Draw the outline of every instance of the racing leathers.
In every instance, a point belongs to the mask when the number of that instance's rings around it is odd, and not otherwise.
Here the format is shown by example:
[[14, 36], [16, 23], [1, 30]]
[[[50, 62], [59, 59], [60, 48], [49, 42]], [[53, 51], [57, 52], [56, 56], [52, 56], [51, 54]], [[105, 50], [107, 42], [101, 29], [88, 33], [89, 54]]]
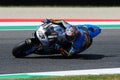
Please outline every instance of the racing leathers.
[[[76, 54], [77, 54], [85, 50], [90, 46], [92, 42], [92, 38], [93, 38], [101, 32], [101, 29], [98, 27], [94, 25], [78, 25], [80, 26], [76, 26], [78, 30], [78, 32], [75, 40], [71, 42], [68, 43], [71, 43], [70, 48], [68, 45], [69, 49], [65, 49], [59, 44], [56, 45], [56, 48], [61, 51], [60, 52], [60, 53], [66, 56], [70, 56]], [[62, 32], [62, 34], [60, 29], [59, 31], [60, 28], [56, 28], [55, 32], [56, 31], [61, 34], [59, 34], [60, 35], [62, 35], [62, 39], [58, 41], [64, 40], [62, 42], [62, 43], [66, 42], [64, 43], [68, 42], [66, 38], [65, 37], [65, 29], [71, 26], [72, 25], [68, 23], [63, 20], [50, 20], [50, 22], [53, 22], [51, 23], [59, 25], [63, 28], [64, 28]]]
[[67, 55], [68, 53], [68, 57], [69, 56], [76, 54], [75, 55], [87, 49], [92, 43], [92, 39], [96, 36], [101, 32], [101, 29], [98, 27], [94, 25], [78, 25], [80, 26], [76, 26], [78, 30], [78, 33], [75, 40], [71, 42], [72, 44], [72, 45], [68, 51]]

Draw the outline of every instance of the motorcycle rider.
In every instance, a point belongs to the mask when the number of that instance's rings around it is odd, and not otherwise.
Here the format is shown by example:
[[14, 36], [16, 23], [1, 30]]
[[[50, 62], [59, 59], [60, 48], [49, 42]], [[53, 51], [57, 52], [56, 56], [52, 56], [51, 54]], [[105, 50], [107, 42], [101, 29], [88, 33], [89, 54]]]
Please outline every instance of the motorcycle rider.
[[57, 20], [47, 19], [43, 21], [46, 23], [52, 22], [54, 24], [58, 24], [65, 29], [64, 34], [66, 34], [62, 36], [65, 36], [65, 41], [69, 42], [71, 43], [71, 47], [68, 49], [67, 50], [62, 47], [60, 46], [62, 45], [57, 45], [59, 50], [61, 51], [59, 52], [65, 56], [70, 56], [75, 55], [85, 50], [90, 47], [90, 46], [92, 43], [92, 38], [99, 34], [101, 31], [102, 30], [98, 27], [94, 25], [89, 25], [85, 26], [87, 25], [75, 26], [68, 23], [63, 20]]
[[69, 48], [67, 55], [68, 53], [68, 56], [74, 55], [83, 51], [90, 47], [90, 46], [92, 43], [92, 38], [93, 38], [98, 35], [101, 31], [102, 30], [98, 27], [94, 25], [83, 25], [85, 26], [82, 25], [80, 26], [75, 27], [77, 26], [71, 26], [66, 29], [65, 33], [66, 39], [72, 43], [72, 45], [70, 49]]

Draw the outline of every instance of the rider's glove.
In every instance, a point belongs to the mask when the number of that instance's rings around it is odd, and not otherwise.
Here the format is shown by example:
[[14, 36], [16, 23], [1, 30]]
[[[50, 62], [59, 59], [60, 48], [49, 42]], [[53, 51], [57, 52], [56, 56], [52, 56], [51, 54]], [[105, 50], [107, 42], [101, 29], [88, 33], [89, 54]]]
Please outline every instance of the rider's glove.
[[47, 24], [51, 22], [52, 23], [56, 23], [60, 21], [61, 20], [57, 20], [49, 19], [45, 19], [44, 18], [43, 23], [47, 23]]
[[42, 22], [47, 24], [51, 22], [51, 20], [50, 19], [46, 19]]

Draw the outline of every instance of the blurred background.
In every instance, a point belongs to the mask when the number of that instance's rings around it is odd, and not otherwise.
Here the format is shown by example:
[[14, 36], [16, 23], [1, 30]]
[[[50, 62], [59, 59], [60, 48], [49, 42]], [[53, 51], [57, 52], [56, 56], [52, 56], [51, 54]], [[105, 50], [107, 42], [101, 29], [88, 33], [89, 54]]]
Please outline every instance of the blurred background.
[[0, 6], [120, 6], [120, 0], [0, 0]]
[[70, 18], [87, 19], [116, 19], [120, 19], [120, 0], [0, 0], [0, 18]]

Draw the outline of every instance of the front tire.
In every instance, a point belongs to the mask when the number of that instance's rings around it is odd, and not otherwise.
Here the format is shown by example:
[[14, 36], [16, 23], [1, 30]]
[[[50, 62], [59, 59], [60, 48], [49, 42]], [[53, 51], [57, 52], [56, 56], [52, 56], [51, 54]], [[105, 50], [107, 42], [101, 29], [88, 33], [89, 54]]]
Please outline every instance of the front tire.
[[13, 48], [12, 52], [13, 56], [17, 58], [21, 58], [26, 56], [32, 53], [32, 51], [30, 52], [25, 52], [28, 50], [33, 47], [33, 45], [29, 43], [29, 44], [24, 41], [18, 44], [18, 45]]

